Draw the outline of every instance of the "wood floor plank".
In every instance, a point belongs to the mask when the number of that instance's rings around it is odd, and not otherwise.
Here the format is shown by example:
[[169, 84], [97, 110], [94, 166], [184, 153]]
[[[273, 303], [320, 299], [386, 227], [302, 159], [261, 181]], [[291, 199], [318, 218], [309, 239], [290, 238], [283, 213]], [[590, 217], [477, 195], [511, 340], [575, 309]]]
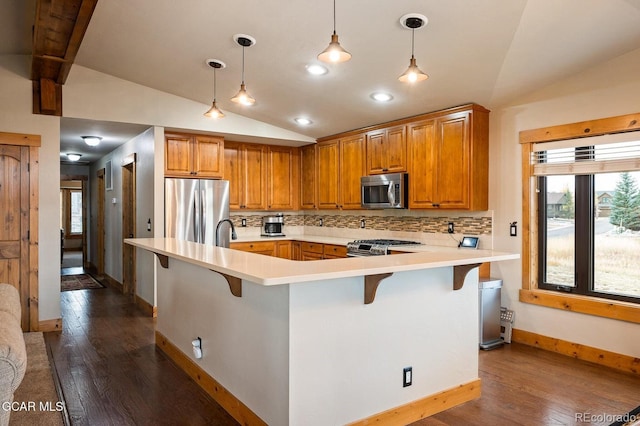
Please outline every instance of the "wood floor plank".
[[[236, 421], [229, 415], [154, 345], [154, 320], [146, 316], [131, 300], [108, 286], [104, 289], [69, 291], [60, 294], [64, 331], [45, 333], [45, 340], [51, 351], [72, 425], [237, 425]], [[482, 397], [412, 424], [418, 426], [497, 425], [553, 426], [578, 424], [575, 413], [610, 414], [623, 414], [640, 405], [640, 377], [524, 345], [513, 344], [491, 351], [480, 351], [480, 376], [482, 380]]]

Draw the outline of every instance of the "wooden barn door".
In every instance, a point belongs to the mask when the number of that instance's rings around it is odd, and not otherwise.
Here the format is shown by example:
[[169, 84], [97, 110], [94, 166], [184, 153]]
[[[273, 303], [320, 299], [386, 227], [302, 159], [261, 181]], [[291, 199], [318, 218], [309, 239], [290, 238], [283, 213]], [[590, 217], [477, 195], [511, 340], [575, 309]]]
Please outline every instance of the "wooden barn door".
[[37, 210], [38, 206], [38, 191], [37, 148], [40, 144], [40, 136], [30, 135], [20, 135], [0, 132], [0, 218], [0, 282], [10, 284], [17, 288], [20, 294], [22, 313], [21, 324], [24, 331], [38, 330], [38, 228]]

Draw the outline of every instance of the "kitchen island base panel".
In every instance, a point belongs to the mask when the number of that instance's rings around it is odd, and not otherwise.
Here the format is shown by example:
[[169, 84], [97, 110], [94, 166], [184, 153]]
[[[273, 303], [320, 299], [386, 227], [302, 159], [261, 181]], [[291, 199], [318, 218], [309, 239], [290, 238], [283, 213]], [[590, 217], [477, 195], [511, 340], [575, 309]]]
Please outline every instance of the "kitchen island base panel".
[[[172, 258], [170, 269], [158, 269], [158, 332], [197, 367], [213, 378], [268, 425], [318, 425], [356, 422], [397, 407], [401, 407], [478, 380], [478, 320], [477, 267], [467, 275], [465, 285], [458, 291], [452, 291], [453, 267], [394, 273], [378, 287], [375, 304], [362, 304], [364, 277], [349, 277], [289, 285], [265, 286], [243, 280], [242, 299], [231, 295], [227, 281], [219, 273]], [[196, 360], [192, 354], [191, 342], [196, 336], [202, 338], [203, 358]], [[413, 386], [402, 388], [402, 368], [413, 367]]]
[[[409, 424], [481, 397], [481, 379], [473, 381], [420, 399], [350, 423], [349, 426], [363, 426], [373, 424]], [[201, 388], [217, 402], [233, 417], [242, 425], [266, 425], [266, 423], [261, 419], [210, 375], [160, 333], [156, 332], [155, 342], [158, 347], [196, 382]]]

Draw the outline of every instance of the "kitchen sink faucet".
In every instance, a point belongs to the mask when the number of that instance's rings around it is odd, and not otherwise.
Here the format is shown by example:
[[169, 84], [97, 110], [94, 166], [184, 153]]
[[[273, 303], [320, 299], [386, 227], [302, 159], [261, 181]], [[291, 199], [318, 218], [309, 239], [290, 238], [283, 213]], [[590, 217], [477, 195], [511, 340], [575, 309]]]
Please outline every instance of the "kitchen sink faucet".
[[216, 246], [220, 246], [220, 228], [223, 223], [227, 222], [230, 224], [231, 228], [231, 238], [236, 241], [237, 237], [237, 236], [233, 222], [228, 218], [219, 221], [216, 227], [216, 237], [215, 244]]

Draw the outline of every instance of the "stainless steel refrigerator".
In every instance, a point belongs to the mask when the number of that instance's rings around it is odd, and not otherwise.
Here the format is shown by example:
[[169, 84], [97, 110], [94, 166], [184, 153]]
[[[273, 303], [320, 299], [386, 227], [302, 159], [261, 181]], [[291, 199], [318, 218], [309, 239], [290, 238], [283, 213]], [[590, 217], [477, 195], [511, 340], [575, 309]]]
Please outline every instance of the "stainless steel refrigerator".
[[[229, 182], [225, 180], [195, 179], [165, 178], [165, 237], [191, 241], [212, 245], [216, 245], [216, 226], [220, 221], [229, 217]], [[229, 248], [230, 236], [230, 229], [226, 223], [221, 226], [220, 233], [220, 246]]]

